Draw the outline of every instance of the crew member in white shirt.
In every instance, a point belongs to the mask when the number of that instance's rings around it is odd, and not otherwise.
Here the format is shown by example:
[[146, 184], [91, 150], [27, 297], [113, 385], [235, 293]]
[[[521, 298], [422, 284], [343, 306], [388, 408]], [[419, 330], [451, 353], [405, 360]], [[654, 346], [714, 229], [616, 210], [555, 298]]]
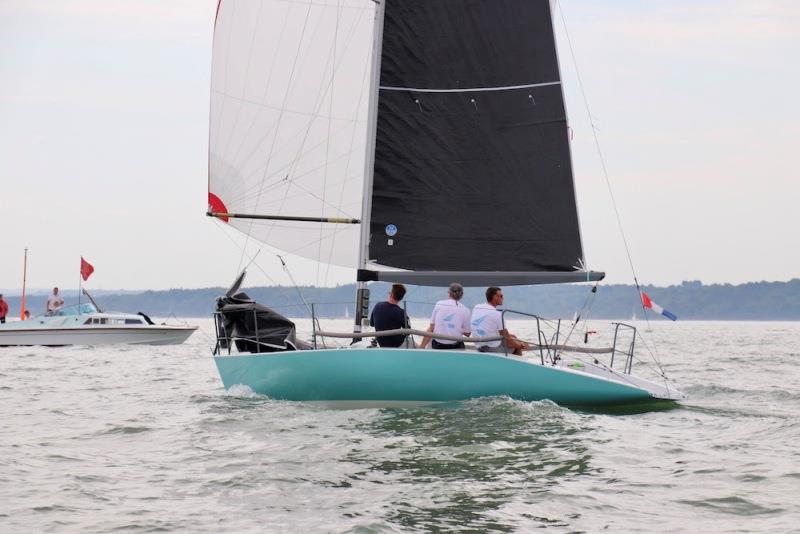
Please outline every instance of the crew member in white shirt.
[[[463, 286], [458, 283], [451, 283], [448, 289], [448, 299], [438, 301], [435, 305], [427, 332], [458, 337], [469, 336], [470, 332], [470, 310], [460, 302], [464, 291]], [[464, 342], [445, 339], [438, 339], [434, 337], [432, 341], [432, 349], [465, 349]], [[426, 348], [432, 336], [424, 336], [419, 348]]]
[[64, 305], [64, 301], [59, 294], [59, 288], [54, 286], [53, 292], [48, 298], [46, 302], [46, 310], [47, 314], [51, 314], [58, 310]]
[[493, 286], [486, 289], [486, 303], [475, 305], [471, 317], [471, 331], [476, 337], [503, 336], [503, 340], [475, 343], [480, 352], [512, 353], [521, 357], [523, 349], [528, 348], [527, 345], [503, 327], [502, 314], [496, 308], [504, 303], [502, 289]]

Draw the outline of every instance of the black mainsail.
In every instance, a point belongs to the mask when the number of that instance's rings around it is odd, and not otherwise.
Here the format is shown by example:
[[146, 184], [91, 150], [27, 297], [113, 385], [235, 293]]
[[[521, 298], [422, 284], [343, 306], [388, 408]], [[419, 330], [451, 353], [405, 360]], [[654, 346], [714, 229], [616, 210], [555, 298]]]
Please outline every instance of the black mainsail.
[[432, 285], [458, 280], [470, 285], [550, 283], [602, 279], [602, 273], [585, 272], [573, 180], [567, 122], [549, 0], [384, 0], [383, 24], [368, 249], [368, 262], [410, 271], [359, 271], [360, 280], [402, 281]]

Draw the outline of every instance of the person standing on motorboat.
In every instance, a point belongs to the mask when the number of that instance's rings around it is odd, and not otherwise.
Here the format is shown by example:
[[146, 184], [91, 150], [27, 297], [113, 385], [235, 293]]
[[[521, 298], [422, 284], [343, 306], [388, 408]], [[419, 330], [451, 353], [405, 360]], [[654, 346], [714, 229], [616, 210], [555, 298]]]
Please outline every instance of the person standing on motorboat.
[[49, 316], [59, 309], [64, 305], [64, 301], [59, 294], [59, 288], [54, 286], [53, 292], [48, 298], [46, 302], [46, 311]]
[[[464, 292], [463, 286], [458, 283], [451, 283], [448, 289], [448, 299], [438, 301], [435, 305], [427, 331], [436, 334], [443, 334], [456, 337], [469, 336], [471, 328], [470, 324], [471, 318], [469, 309], [460, 302]], [[432, 338], [432, 349], [465, 349], [464, 342]], [[426, 348], [432, 336], [425, 336], [418, 348]]]
[[8, 303], [4, 300], [3, 295], [4, 294], [0, 294], [0, 324], [5, 323], [6, 321], [6, 316], [8, 312]]
[[[410, 328], [410, 322], [404, 310], [398, 305], [406, 293], [406, 288], [401, 284], [393, 284], [389, 293], [387, 301], [377, 303], [374, 308], [370, 316], [370, 325], [374, 327], [376, 331], [382, 331], [406, 328]], [[376, 338], [380, 347], [402, 347], [406, 340], [406, 335], [398, 335], [396, 336], [384, 336]]]
[[503, 293], [501, 288], [492, 286], [486, 289], [486, 303], [479, 304], [474, 307], [471, 317], [471, 328], [473, 333], [480, 337], [484, 337], [500, 335], [505, 339], [494, 341], [475, 343], [480, 352], [511, 353], [520, 356], [527, 345], [505, 329], [503, 325], [502, 313], [496, 309], [503, 303]]

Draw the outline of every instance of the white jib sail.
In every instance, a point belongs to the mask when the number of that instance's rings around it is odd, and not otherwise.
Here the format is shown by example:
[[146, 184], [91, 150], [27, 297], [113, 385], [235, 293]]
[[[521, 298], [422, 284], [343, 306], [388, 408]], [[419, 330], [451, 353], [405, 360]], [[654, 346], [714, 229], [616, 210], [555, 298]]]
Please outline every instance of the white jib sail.
[[[323, 218], [330, 217], [360, 219], [361, 211], [374, 2], [367, 0], [221, 0], [214, 32], [211, 96], [209, 154], [209, 206], [215, 212]], [[240, 219], [228, 219], [228, 223], [250, 236], [283, 251], [327, 263], [355, 267], [358, 255], [359, 225]]]

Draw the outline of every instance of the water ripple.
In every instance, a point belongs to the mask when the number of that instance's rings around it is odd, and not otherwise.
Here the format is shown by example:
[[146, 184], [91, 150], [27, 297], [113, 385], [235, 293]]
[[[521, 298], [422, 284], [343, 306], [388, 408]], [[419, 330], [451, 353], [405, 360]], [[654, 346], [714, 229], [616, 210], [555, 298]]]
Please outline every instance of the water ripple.
[[[800, 373], [794, 357], [800, 325], [788, 323], [686, 323], [674, 325], [654, 324], [666, 369], [691, 396], [688, 402], [618, 411], [563, 408], [549, 402], [527, 403], [500, 397], [415, 409], [335, 410], [272, 400], [241, 387], [224, 392], [202, 336], [178, 347], [4, 349], [0, 391], [3, 415], [0, 421], [0, 529], [4, 533], [52, 531], [110, 532], [526, 532], [542, 529], [556, 532], [639, 531], [698, 532], [793, 531], [800, 509], [797, 499], [800, 431]], [[763, 340], [768, 338], [770, 359], [765, 364]]]

